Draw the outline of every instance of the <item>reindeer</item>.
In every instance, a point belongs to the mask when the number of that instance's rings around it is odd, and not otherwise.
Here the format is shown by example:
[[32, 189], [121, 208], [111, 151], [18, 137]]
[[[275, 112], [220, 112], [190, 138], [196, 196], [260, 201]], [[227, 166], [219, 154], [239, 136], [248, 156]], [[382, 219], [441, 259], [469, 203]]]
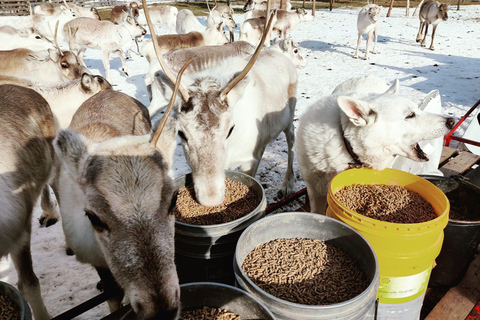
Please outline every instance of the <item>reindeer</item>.
[[23, 29], [17, 29], [8, 25], [4, 25], [0, 27], [0, 50], [10, 50], [14, 49], [23, 48], [29, 49], [33, 51], [39, 51], [51, 49], [55, 49], [55, 46], [53, 42], [47, 39], [36, 30], [35, 28], [31, 27]]
[[233, 18], [234, 11], [230, 5], [220, 5], [216, 4], [211, 10], [208, 4], [208, 0], [207, 1], [207, 5], [209, 12], [206, 21], [206, 26], [211, 27], [217, 24], [222, 21], [229, 31], [230, 35], [230, 42], [234, 42], [234, 30], [237, 25]]
[[[431, 24], [433, 28], [431, 38], [431, 44], [429, 48], [430, 50], [434, 50], [434, 46], [433, 43], [436, 29], [438, 25], [442, 20], [445, 21], [448, 19], [448, 4], [443, 3], [433, 0], [427, 0], [421, 5], [419, 15], [420, 23], [419, 30], [416, 38], [416, 42], [421, 42], [421, 46], [426, 46], [426, 41], [428, 30], [428, 26]], [[425, 27], [425, 32], [422, 40], [422, 32]]]
[[287, 56], [297, 68], [303, 68], [307, 65], [307, 61], [300, 53], [299, 48], [295, 45], [291, 39], [281, 39], [279, 40], [275, 39], [270, 47], [271, 50], [277, 50]]
[[[267, 7], [267, 1], [265, 0], [246, 0], [246, 2], [243, 8], [244, 11], [260, 10], [264, 10], [265, 11]], [[274, 0], [271, 5], [271, 9], [280, 9], [291, 10], [292, 6], [290, 1], [288, 0]]]
[[188, 33], [192, 31], [200, 32], [204, 32], [207, 28], [206, 26], [202, 25], [190, 9], [183, 9], [178, 12], [176, 22], [176, 32], [179, 34], [184, 34]]
[[77, 17], [87, 17], [95, 19], [100, 20], [100, 17], [96, 8], [94, 7], [81, 7], [74, 3], [69, 3], [64, 0], [63, 3], [55, 3], [45, 2], [39, 3], [33, 7], [33, 13], [37, 14], [50, 15], [56, 15], [65, 8], [68, 8]]
[[[175, 32], [176, 22], [178, 13], [178, 9], [176, 7], [167, 5], [160, 5], [156, 6], [152, 6], [148, 8], [153, 23], [157, 28], [155, 32], [158, 34], [158, 26], [165, 26], [169, 28], [171, 33]], [[144, 28], [147, 24], [145, 17], [144, 10], [140, 8], [140, 15], [138, 21]]]
[[308, 18], [306, 10], [303, 8], [296, 8], [295, 11], [278, 10], [276, 15], [277, 19], [273, 26], [273, 30], [279, 33], [281, 38], [286, 39], [287, 32], [296, 27], [302, 22], [307, 21]]
[[[128, 24], [127, 17], [129, 17], [135, 21], [139, 25], [138, 20], [140, 16], [138, 4], [135, 2], [131, 2], [127, 7], [126, 5], [120, 6], [116, 6], [112, 9], [111, 14], [111, 21], [115, 24], [123, 25], [124, 24]], [[141, 56], [138, 41], [138, 35], [134, 37], [134, 41], [137, 49], [137, 53]], [[127, 59], [131, 58], [129, 49], [125, 53]], [[142, 35], [146, 34], [146, 30], [144, 34]]]
[[75, 79], [80, 77], [80, 70], [77, 58], [72, 52], [68, 51], [55, 50], [51, 49], [42, 51], [34, 51], [27, 49], [22, 48], [12, 50], [0, 51], [0, 74], [19, 77], [24, 77], [36, 81], [41, 81], [45, 83], [52, 83]]
[[358, 15], [357, 22], [358, 37], [356, 50], [353, 58], [358, 58], [359, 46], [360, 46], [363, 34], [367, 33], [368, 35], [366, 46], [365, 56], [364, 59], [368, 59], [370, 44], [374, 37], [374, 45], [372, 53], [377, 53], [376, 49], [378, 33], [378, 26], [380, 18], [380, 7], [375, 4], [368, 4], [360, 10]]
[[102, 51], [102, 61], [105, 69], [107, 81], [111, 83], [110, 70], [110, 64], [109, 59], [110, 53], [114, 53], [118, 55], [122, 62], [122, 71], [128, 76], [124, 53], [129, 50], [135, 37], [146, 34], [146, 30], [130, 17], [127, 17], [124, 24], [116, 25], [109, 21], [100, 21], [89, 18], [77, 18], [64, 25], [64, 30], [65, 37], [69, 39], [70, 50], [78, 53], [78, 58], [81, 64], [86, 67], [85, 63], [83, 60], [83, 55], [87, 48], [97, 49]]
[[[265, 17], [251, 18], [246, 20], [241, 24], [240, 28], [240, 32], [239, 41], [246, 41], [253, 45], [257, 45], [260, 41], [264, 32], [264, 28], [267, 17], [263, 16]], [[266, 35], [265, 47], [269, 47], [271, 44], [271, 39], [273, 30], [269, 30]], [[272, 20], [273, 18], [273, 24], [275, 24], [277, 20], [277, 10], [274, 10]]]
[[30, 245], [32, 212], [42, 189], [49, 180], [51, 175], [54, 152], [52, 142], [55, 136], [54, 119], [47, 102], [37, 93], [30, 89], [13, 85], [0, 85], [0, 146], [0, 172], [2, 172], [0, 180], [0, 196], [2, 204], [0, 210], [0, 258], [10, 254], [18, 274], [18, 289], [31, 306], [35, 319], [40, 320], [51, 319], [42, 299], [39, 281], [33, 270]]
[[33, 27], [37, 29], [40, 33], [48, 39], [52, 41], [64, 42], [63, 34], [61, 33], [56, 37], [59, 37], [55, 39], [55, 31], [54, 27], [56, 23], [59, 25], [60, 30], [62, 30], [65, 24], [78, 16], [74, 11], [65, 6], [61, 6], [60, 12], [53, 15], [35, 14], [31, 14], [31, 23]]
[[[296, 101], [297, 75], [295, 67], [289, 59], [275, 50], [260, 52], [266, 37], [265, 32], [262, 40], [251, 59], [247, 63], [246, 59], [234, 57], [221, 62], [214, 67], [186, 77], [184, 83], [187, 89], [182, 85], [180, 89], [182, 100], [174, 111], [173, 115], [177, 123], [176, 129], [180, 138], [188, 164], [191, 168], [196, 198], [202, 205], [213, 206], [223, 202], [225, 187], [225, 169], [239, 168], [254, 177], [267, 144], [278, 136], [283, 131], [286, 135], [288, 147], [288, 157], [287, 172], [278, 196], [282, 196], [292, 191], [294, 182], [293, 169], [293, 152], [294, 132], [293, 119]], [[173, 73], [169, 71], [164, 60], [160, 59], [164, 72], [170, 79], [174, 79]], [[266, 31], [270, 30], [272, 23], [271, 18]]]
[[[180, 296], [179, 283], [174, 260], [174, 220], [173, 210], [176, 202], [177, 186], [167, 173], [169, 165], [157, 148], [158, 129], [152, 139], [148, 110], [138, 101], [120, 92], [106, 89], [85, 101], [75, 114], [68, 129], [60, 130], [54, 142], [55, 151], [62, 164], [58, 177], [60, 210], [62, 215], [62, 224], [67, 244], [75, 252], [77, 260], [94, 265], [102, 280], [105, 292], [119, 293], [108, 301], [111, 312], [118, 309], [124, 293], [128, 296], [131, 306], [140, 319], [177, 319], [180, 307]], [[178, 84], [183, 71], [179, 73]]]

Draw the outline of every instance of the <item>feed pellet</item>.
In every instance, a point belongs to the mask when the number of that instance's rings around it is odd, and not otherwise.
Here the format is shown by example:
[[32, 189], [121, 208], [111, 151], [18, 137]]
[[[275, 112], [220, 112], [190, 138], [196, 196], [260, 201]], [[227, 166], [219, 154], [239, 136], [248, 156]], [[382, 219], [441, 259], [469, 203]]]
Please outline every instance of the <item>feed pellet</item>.
[[222, 309], [204, 306], [203, 308], [195, 309], [194, 310], [182, 311], [180, 316], [180, 320], [242, 320], [242, 318], [234, 313]]
[[299, 238], [286, 239], [280, 238], [260, 245], [250, 252], [243, 262], [242, 267], [247, 276], [261, 289], [283, 300], [306, 305], [326, 305], [338, 303], [352, 299], [364, 291], [368, 286], [369, 282], [363, 272], [352, 258], [343, 251], [333, 245], [317, 239]]
[[18, 306], [14, 301], [7, 296], [5, 295], [0, 295], [0, 319], [5, 320], [19, 320], [21, 316], [20, 308]]
[[333, 195], [348, 208], [362, 215], [378, 220], [387, 222], [409, 224], [426, 222], [438, 218], [431, 204], [417, 193], [401, 186], [380, 184], [369, 185], [359, 184], [355, 184], [348, 186], [344, 186]]
[[251, 190], [244, 184], [227, 178], [225, 181], [226, 187], [224, 200], [220, 205], [212, 207], [201, 206], [194, 197], [194, 186], [192, 185], [186, 187], [180, 188], [177, 199], [176, 206], [174, 212], [177, 221], [194, 225], [209, 225], [225, 223], [235, 220], [253, 211], [258, 205], [260, 201], [252, 190]]

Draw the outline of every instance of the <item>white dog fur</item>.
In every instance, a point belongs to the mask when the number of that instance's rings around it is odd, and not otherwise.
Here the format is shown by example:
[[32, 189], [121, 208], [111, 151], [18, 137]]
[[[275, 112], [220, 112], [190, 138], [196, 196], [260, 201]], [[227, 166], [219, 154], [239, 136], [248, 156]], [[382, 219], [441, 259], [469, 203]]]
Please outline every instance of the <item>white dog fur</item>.
[[348, 80], [337, 87], [333, 94], [316, 101], [301, 117], [297, 132], [296, 152], [301, 173], [306, 183], [312, 212], [325, 214], [326, 206], [326, 197], [330, 180], [337, 174], [351, 167], [355, 157], [349, 153], [344, 138], [348, 141], [356, 158], [365, 166], [380, 170], [390, 166], [397, 155], [416, 161], [427, 161], [428, 158], [418, 145], [418, 141], [433, 139], [444, 135], [454, 126], [454, 119], [420, 110], [416, 104], [407, 98], [398, 95], [398, 80], [389, 88], [384, 80], [374, 76], [367, 76]]

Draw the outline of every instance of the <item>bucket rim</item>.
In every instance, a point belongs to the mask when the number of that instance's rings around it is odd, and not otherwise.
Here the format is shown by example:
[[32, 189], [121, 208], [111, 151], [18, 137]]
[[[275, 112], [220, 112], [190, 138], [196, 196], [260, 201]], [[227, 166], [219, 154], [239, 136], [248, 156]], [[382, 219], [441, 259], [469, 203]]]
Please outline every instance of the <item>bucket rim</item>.
[[[377, 255], [371, 245], [362, 234], [349, 225], [341, 221], [324, 215], [308, 212], [289, 212], [283, 212], [267, 216], [255, 222], [245, 229], [238, 239], [234, 256], [234, 270], [237, 268], [241, 276], [242, 280], [247, 282], [248, 286], [254, 288], [269, 299], [286, 306], [291, 307], [309, 310], [337, 308], [346, 305], [352, 304], [366, 296], [373, 290], [376, 297], [380, 279], [379, 264]], [[238, 256], [237, 254], [239, 245], [241, 244], [243, 239], [248, 233], [258, 223], [266, 223], [270, 220], [293, 214], [303, 216], [307, 216], [315, 218], [320, 218], [332, 221], [348, 228], [360, 237], [370, 249], [374, 258], [376, 271], [372, 280], [365, 290], [353, 298], [339, 303], [326, 305], [308, 305], [296, 303], [281, 299], [265, 291], [258, 286], [247, 276], [242, 268], [237, 261]], [[236, 273], [234, 272], [236, 277], [238, 277]]]
[[[245, 177], [248, 179], [252, 179], [260, 188], [262, 192], [262, 197], [259, 201], [258, 206], [249, 213], [237, 219], [227, 222], [218, 224], [206, 225], [197, 225], [185, 223], [175, 220], [175, 224], [177, 224], [185, 228], [198, 229], [218, 229], [231, 226], [235, 226], [246, 221], [256, 214], [260, 213], [260, 212], [265, 210], [266, 206], [266, 197], [264, 188], [261, 184], [256, 178], [244, 173], [237, 171], [229, 170], [225, 170], [225, 173], [237, 174]], [[174, 180], [176, 183], [178, 179], [185, 177], [190, 174], [191, 176], [191, 172], [183, 175], [175, 178]]]
[[[448, 222], [448, 217], [450, 209], [450, 204], [448, 199], [444, 193], [439, 188], [429, 181], [421, 176], [397, 169], [387, 168], [380, 170], [369, 168], [353, 168], [341, 172], [331, 179], [329, 183], [328, 192], [329, 198], [345, 212], [352, 217], [366, 222], [370, 225], [383, 227], [388, 230], [410, 231], [410, 229], [430, 229], [430, 227], [438, 224], [446, 226]], [[446, 204], [445, 210], [439, 214], [436, 210], [437, 218], [428, 221], [417, 223], [396, 223], [378, 220], [373, 218], [368, 217], [350, 209], [337, 199], [332, 191], [331, 186], [335, 178], [346, 172], [352, 170], [363, 170], [361, 171], [371, 170], [377, 172], [387, 171], [395, 172], [415, 177], [416, 180], [421, 180], [423, 181], [436, 190]], [[404, 186], [407, 189], [414, 192], [417, 192], [410, 189]], [[433, 206], [429, 201], [425, 199], [428, 202]]]

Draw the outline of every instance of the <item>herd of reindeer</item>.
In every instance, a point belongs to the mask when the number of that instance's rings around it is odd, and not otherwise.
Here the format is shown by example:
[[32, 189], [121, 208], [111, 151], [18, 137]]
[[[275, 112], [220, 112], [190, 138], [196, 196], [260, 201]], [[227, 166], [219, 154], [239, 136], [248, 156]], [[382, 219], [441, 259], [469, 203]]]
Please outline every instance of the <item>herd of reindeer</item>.
[[[108, 303], [112, 312], [120, 307], [125, 295], [139, 319], [177, 319], [180, 307], [180, 293], [174, 258], [174, 217], [171, 212], [175, 205], [177, 189], [171, 171], [177, 136], [181, 141], [187, 162], [192, 171], [196, 197], [201, 205], [214, 206], [223, 202], [225, 190], [225, 169], [237, 169], [254, 177], [266, 146], [284, 131], [288, 147], [288, 163], [283, 182], [278, 191], [280, 198], [294, 191], [293, 153], [295, 132], [294, 119], [298, 79], [296, 69], [306, 66], [306, 60], [288, 36], [290, 30], [310, 18], [303, 8], [292, 8], [289, 1], [268, 1], [248, 0], [244, 8], [248, 17], [240, 26], [239, 39], [234, 39], [235, 22], [233, 8], [218, 4], [210, 8], [205, 26], [187, 9], [180, 10], [170, 5], [147, 6], [144, 0], [142, 8], [135, 2], [112, 8], [110, 21], [101, 20], [96, 9], [79, 6], [71, 2], [55, 3], [44, 2], [33, 6], [31, 15], [15, 21], [15, 25], [0, 25], [0, 258], [9, 254], [19, 275], [18, 288], [30, 305], [36, 320], [51, 318], [41, 298], [39, 282], [33, 271], [30, 249], [32, 213], [40, 197], [43, 212], [39, 223], [49, 226], [61, 218], [67, 245], [81, 262], [88, 263], [96, 268], [106, 291], [115, 293]], [[111, 52], [121, 57], [123, 72], [128, 75], [125, 59], [136, 43], [136, 51], [148, 61], [149, 67], [145, 79], [151, 102], [149, 108], [128, 95], [113, 89], [109, 71]], [[431, 50], [436, 26], [447, 17], [448, 7], [433, 0], [425, 0], [420, 11], [420, 25], [417, 42], [425, 43], [429, 24], [433, 26]], [[363, 35], [368, 32], [366, 60], [371, 40], [377, 36], [379, 6], [370, 4], [362, 8], [358, 17], [358, 42], [355, 58]], [[82, 59], [86, 49], [100, 49], [106, 77], [92, 74]], [[157, 35], [160, 27], [170, 28], [170, 34]], [[151, 119], [163, 111], [164, 115], [158, 123], [152, 123]], [[147, 24], [154, 40], [141, 39], [147, 32]], [[50, 187], [55, 195], [59, 206], [50, 197]], [[58, 43], [70, 49], [63, 51]]]

